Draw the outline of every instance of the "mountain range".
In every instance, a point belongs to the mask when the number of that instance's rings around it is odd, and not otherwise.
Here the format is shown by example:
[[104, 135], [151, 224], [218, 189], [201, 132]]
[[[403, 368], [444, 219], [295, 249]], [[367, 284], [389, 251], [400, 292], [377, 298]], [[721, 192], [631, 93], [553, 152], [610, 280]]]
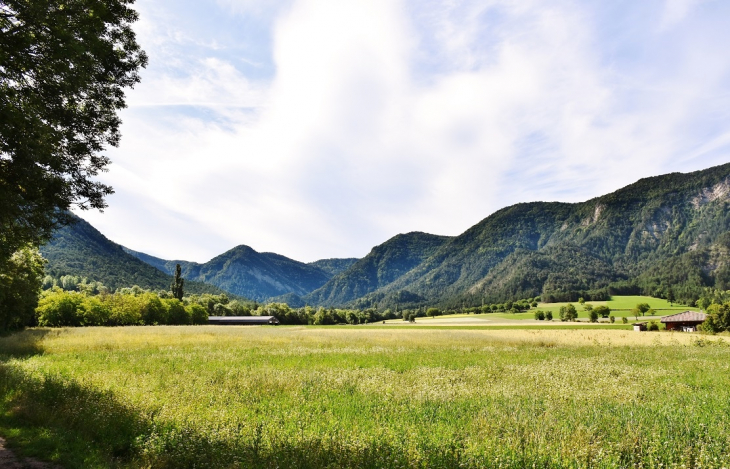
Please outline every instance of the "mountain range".
[[[100, 282], [113, 290], [118, 288], [129, 287], [136, 285], [150, 290], [167, 290], [173, 282], [172, 276], [128, 254], [122, 246], [108, 239], [86, 221], [78, 217], [72, 217], [74, 222], [56, 231], [52, 240], [39, 248], [43, 256], [47, 261], [46, 273], [56, 278], [66, 275], [85, 277], [91, 280]], [[193, 281], [188, 279], [185, 285], [185, 290], [191, 293], [203, 293], [220, 294], [226, 292], [212, 285]]]
[[[459, 306], [537, 297], [550, 301], [575, 300], [579, 296], [597, 299], [616, 293], [641, 293], [693, 301], [706, 286], [730, 290], [730, 164], [691, 173], [675, 173], [643, 179], [612, 193], [580, 203], [538, 202], [517, 204], [497, 211], [454, 238], [417, 232], [400, 234], [373, 248], [363, 259], [328, 259], [306, 264], [272, 253], [259, 253], [247, 246], [238, 246], [205, 263], [165, 260], [123, 248], [113, 251], [118, 271], [139, 267], [130, 260], [141, 261], [167, 276], [179, 262], [186, 278], [259, 301], [284, 300], [295, 306], [307, 304], [327, 306], [384, 307], [419, 305]], [[91, 277], [110, 274], [80, 257], [71, 263], [69, 253], [63, 268], [51, 257], [49, 267], [62, 270], [73, 265]], [[93, 250], [99, 244], [88, 232], [77, 241]], [[156, 274], [142, 268], [137, 274], [130, 272], [127, 277], [152, 280]], [[66, 248], [55, 239], [42, 250], [62, 251]], [[73, 227], [58, 239], [83, 233]], [[123, 261], [119, 251], [127, 256]]]

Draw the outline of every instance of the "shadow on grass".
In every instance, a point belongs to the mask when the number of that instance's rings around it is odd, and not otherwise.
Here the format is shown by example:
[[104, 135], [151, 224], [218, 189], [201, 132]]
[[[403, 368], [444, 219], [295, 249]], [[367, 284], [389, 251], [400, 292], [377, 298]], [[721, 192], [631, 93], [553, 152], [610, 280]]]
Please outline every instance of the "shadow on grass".
[[108, 467], [118, 465], [117, 462], [129, 461], [134, 455], [134, 444], [138, 436], [146, 433], [151, 426], [132, 409], [120, 403], [111, 393], [94, 390], [68, 379], [40, 374], [30, 374], [21, 369], [13, 360], [24, 360], [44, 353], [42, 342], [49, 334], [59, 334], [60, 330], [44, 329], [29, 329], [0, 337], [0, 431], [7, 439], [10, 446], [23, 455], [60, 463], [67, 467]]
[[[372, 440], [356, 443], [328, 435], [306, 439], [277, 439], [276, 435], [263, 436], [264, 423], [246, 422], [240, 428], [198, 429], [191, 424], [163, 421], [152, 414], [145, 414], [123, 403], [112, 393], [89, 388], [78, 382], [59, 376], [31, 374], [10, 363], [0, 364], [0, 432], [8, 436], [23, 455], [52, 461], [67, 468], [141, 467], [148, 468], [251, 468], [295, 467], [300, 468], [348, 467], [367, 468], [400, 467], [430, 467], [451, 468], [480, 466], [474, 461], [464, 461], [464, 446], [455, 441], [436, 447], [419, 448], [421, 456], [415, 459], [409, 452], [422, 444]], [[526, 467], [535, 462], [534, 455], [526, 459], [518, 455], [513, 464], [503, 467]], [[551, 466], [554, 461], [541, 460], [541, 467]]]
[[28, 329], [22, 331], [11, 333], [6, 333], [0, 336], [0, 362], [4, 362], [11, 358], [27, 358], [34, 355], [38, 355], [43, 353], [42, 340], [49, 334], [59, 332], [48, 329]]

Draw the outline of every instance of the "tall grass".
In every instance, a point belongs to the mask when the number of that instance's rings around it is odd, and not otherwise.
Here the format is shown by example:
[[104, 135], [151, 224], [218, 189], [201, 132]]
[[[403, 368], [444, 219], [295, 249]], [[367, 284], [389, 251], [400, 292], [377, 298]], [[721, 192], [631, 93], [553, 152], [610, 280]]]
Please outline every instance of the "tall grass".
[[23, 431], [45, 435], [44, 446], [57, 461], [76, 467], [425, 467], [730, 467], [730, 350], [722, 337], [708, 340], [696, 335], [593, 330], [445, 330], [278, 327], [138, 327], [107, 329], [32, 330], [0, 339], [0, 389], [4, 414], [0, 429], [19, 435], [15, 444], [21, 444]]

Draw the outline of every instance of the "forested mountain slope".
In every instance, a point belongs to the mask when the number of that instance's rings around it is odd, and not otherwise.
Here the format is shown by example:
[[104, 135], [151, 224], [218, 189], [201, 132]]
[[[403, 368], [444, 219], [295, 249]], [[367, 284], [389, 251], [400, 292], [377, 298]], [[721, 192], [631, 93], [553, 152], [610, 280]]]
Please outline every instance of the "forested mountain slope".
[[376, 247], [363, 259], [328, 259], [306, 264], [272, 253], [259, 253], [247, 246], [239, 246], [203, 264], [183, 261], [167, 261], [129, 250], [130, 256], [83, 221], [59, 231], [54, 241], [41, 249], [57, 273], [95, 277], [110, 287], [136, 285], [165, 289], [170, 282], [167, 274], [180, 262], [185, 279], [209, 283], [235, 294], [262, 301], [272, 298], [287, 299], [296, 304], [333, 306], [384, 307], [433, 304], [446, 306], [473, 305], [539, 296], [554, 301], [605, 297], [613, 292], [629, 294], [640, 293], [692, 301], [707, 286], [730, 290], [730, 164], [692, 173], [676, 173], [643, 179], [618, 191], [580, 203], [539, 202], [518, 204], [499, 210], [455, 238], [416, 232], [398, 235]]
[[[147, 263], [167, 272], [172, 272], [176, 264], [180, 263], [183, 277], [213, 285], [237, 295], [260, 301], [286, 294], [304, 295], [320, 287], [331, 278], [331, 274], [315, 264], [306, 264], [275, 253], [260, 253], [245, 245], [240, 245], [202, 264], [184, 261], [168, 261], [130, 250], [127, 251]], [[330, 269], [336, 269], [338, 265], [337, 259], [324, 264]]]
[[[56, 278], [65, 275], [85, 277], [91, 280], [100, 282], [113, 290], [119, 288], [137, 285], [145, 289], [168, 290], [172, 282], [172, 277], [125, 252], [124, 248], [108, 239], [82, 218], [74, 217], [75, 223], [57, 230], [52, 240], [40, 248], [41, 253], [49, 261], [45, 271]], [[213, 286], [187, 281], [185, 285], [185, 291], [191, 293], [208, 293], [219, 294], [224, 292]]]
[[434, 254], [407, 273], [379, 290], [379, 298], [388, 293], [404, 291], [424, 298], [427, 303], [456, 304], [475, 304], [542, 295], [546, 299], [574, 299], [578, 295], [607, 294], [609, 287], [666, 296], [671, 289], [674, 296], [691, 300], [704, 286], [727, 287], [729, 281], [728, 256], [730, 221], [730, 163], [705, 170], [687, 174], [676, 173], [643, 179], [613, 193], [577, 204], [539, 202], [519, 204], [500, 210], [442, 246]]
[[440, 236], [419, 232], [412, 232], [405, 234], [399, 234], [384, 243], [373, 248], [369, 254], [355, 263], [346, 270], [337, 275], [319, 289], [304, 297], [305, 301], [311, 304], [332, 306], [348, 303], [389, 284], [421, 263], [452, 238], [445, 236]]
[[347, 269], [360, 259], [355, 258], [333, 258], [329, 259], [323, 259], [309, 263], [308, 265], [319, 268], [332, 277], [342, 272]]

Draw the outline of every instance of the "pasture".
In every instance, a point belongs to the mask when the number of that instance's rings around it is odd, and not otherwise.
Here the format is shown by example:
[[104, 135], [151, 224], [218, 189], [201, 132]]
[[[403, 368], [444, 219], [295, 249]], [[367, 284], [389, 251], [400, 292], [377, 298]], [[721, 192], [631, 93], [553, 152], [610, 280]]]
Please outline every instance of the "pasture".
[[[617, 318], [626, 317], [630, 320], [636, 320], [631, 310], [639, 303], [648, 303], [656, 312], [656, 317], [669, 315], [688, 310], [696, 310], [697, 308], [676, 304], [670, 304], [668, 300], [644, 296], [613, 296], [611, 300], [607, 301], [591, 301], [585, 302], [595, 307], [602, 305], [608, 306], [611, 310], [611, 314]], [[495, 313], [488, 315], [505, 319], [533, 319], [535, 308], [524, 312], [515, 314], [509, 313]], [[559, 320], [559, 308], [568, 304], [566, 301], [563, 303], [539, 303], [536, 309], [544, 312], [551, 311], [555, 320]], [[572, 302], [578, 313], [578, 318], [582, 320], [587, 320], [589, 316], [588, 312], [577, 302]], [[642, 320], [641, 315], [638, 320]]]
[[431, 328], [158, 326], [154, 327], [35, 329], [0, 338], [0, 433], [25, 454], [53, 459], [67, 467], [225, 467], [416, 467], [729, 467], [730, 459], [730, 349], [727, 338], [668, 332], [639, 333], [625, 330], [519, 330]]

